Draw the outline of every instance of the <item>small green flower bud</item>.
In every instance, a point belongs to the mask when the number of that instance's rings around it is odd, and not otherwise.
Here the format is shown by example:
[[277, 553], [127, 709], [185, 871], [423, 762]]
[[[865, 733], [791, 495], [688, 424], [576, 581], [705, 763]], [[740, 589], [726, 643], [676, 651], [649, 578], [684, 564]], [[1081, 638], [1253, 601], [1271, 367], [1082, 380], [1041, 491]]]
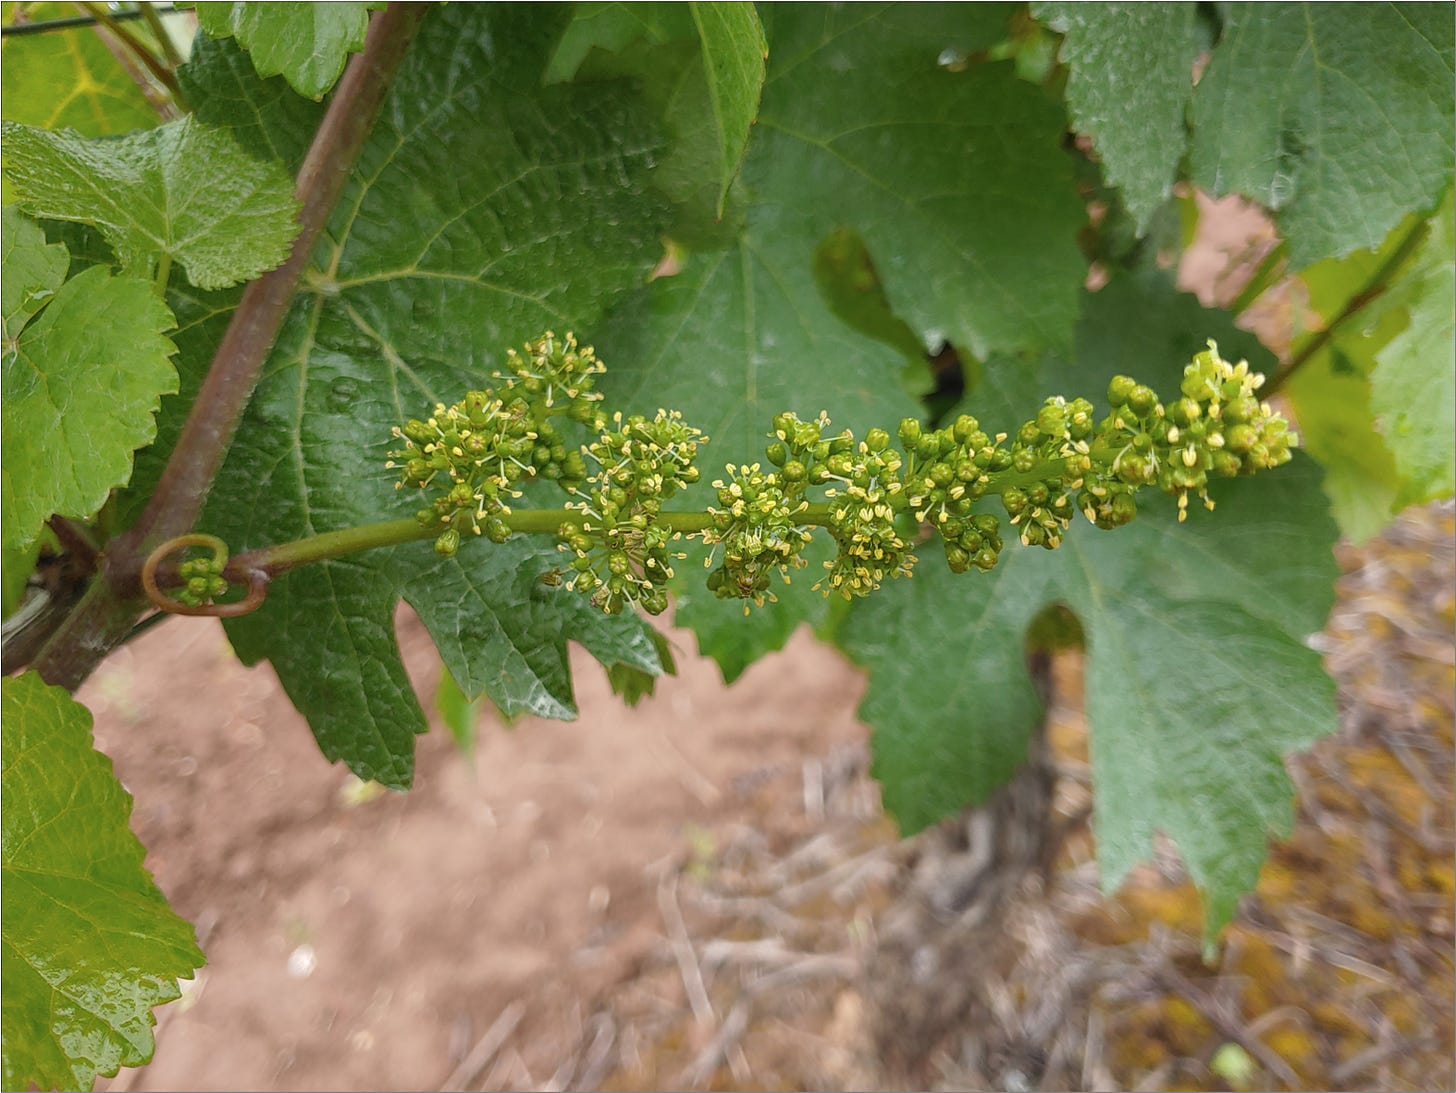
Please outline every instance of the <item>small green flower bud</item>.
[[912, 418], [903, 418], [899, 425], [898, 436], [903, 446], [908, 450], [913, 449], [917, 444], [922, 434], [922, 428], [920, 422]]
[[1112, 519], [1116, 525], [1121, 526], [1127, 524], [1136, 516], [1137, 506], [1134, 497], [1129, 493], [1118, 493], [1112, 497], [1110, 506]]
[[494, 543], [504, 543], [512, 534], [511, 530], [507, 523], [499, 517], [491, 517], [486, 521], [485, 534]]
[[1202, 415], [1202, 406], [1192, 398], [1185, 397], [1174, 401], [1167, 411], [1168, 416], [1173, 423], [1181, 427], [1189, 426]]
[[874, 453], [882, 452], [888, 447], [890, 440], [889, 434], [882, 428], [873, 428], [866, 434], [865, 442], [869, 452]]
[[769, 461], [774, 465], [779, 467], [783, 467], [788, 458], [788, 451], [785, 445], [781, 442], [776, 441], [768, 445], [766, 451], [766, 455]]
[[1248, 453], [1258, 439], [1258, 432], [1252, 426], [1245, 424], [1234, 424], [1224, 433], [1227, 449], [1235, 453]]
[[1066, 412], [1064, 407], [1053, 403], [1041, 407], [1036, 419], [1036, 428], [1044, 435], [1048, 437], [1062, 437], [1066, 428]]
[[1108, 402], [1114, 409], [1127, 404], [1133, 392], [1138, 385], [1134, 379], [1125, 375], [1115, 375], [1110, 382], [1107, 391]]
[[458, 550], [460, 538], [458, 531], [450, 527], [435, 540], [434, 547], [435, 551], [443, 557], [452, 557]]
[[1242, 461], [1238, 455], [1226, 450], [1220, 450], [1212, 454], [1212, 469], [1218, 474], [1225, 477], [1236, 477], [1242, 469]]
[[1153, 411], [1158, 401], [1156, 393], [1151, 388], [1137, 383], [1129, 394], [1126, 403], [1131, 410], [1140, 417], [1145, 416]]
[[1230, 401], [1223, 409], [1222, 416], [1224, 421], [1234, 425], [1255, 422], [1260, 416], [1260, 405], [1258, 400], [1250, 396], [1244, 396]]

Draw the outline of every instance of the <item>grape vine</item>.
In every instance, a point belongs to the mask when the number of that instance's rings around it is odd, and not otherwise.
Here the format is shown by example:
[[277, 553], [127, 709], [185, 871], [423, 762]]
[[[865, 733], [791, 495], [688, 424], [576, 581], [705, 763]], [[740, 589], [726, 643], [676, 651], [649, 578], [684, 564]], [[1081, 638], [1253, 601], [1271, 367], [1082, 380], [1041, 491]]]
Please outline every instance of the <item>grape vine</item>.
[[[1181, 522], [1194, 495], [1210, 510], [1209, 478], [1249, 475], [1287, 462], [1298, 439], [1284, 418], [1257, 397], [1265, 376], [1222, 358], [1214, 341], [1185, 368], [1178, 398], [1165, 402], [1154, 390], [1127, 376], [1115, 376], [1106, 391], [1111, 410], [1099, 419], [1088, 399], [1053, 396], [1013, 434], [988, 432], [967, 413], [936, 430], [907, 417], [897, 426], [898, 450], [885, 429], [872, 427], [861, 441], [848, 429], [832, 432], [826, 413], [806, 422], [787, 410], [774, 417], [764, 464], [726, 465], [726, 477], [713, 481], [717, 504], [702, 511], [673, 511], [662, 505], [700, 478], [697, 453], [710, 440], [673, 410], [608, 419], [594, 381], [606, 369], [590, 347], [550, 332], [507, 354], [508, 370], [493, 374], [494, 384], [397, 428], [388, 466], [401, 476], [396, 486], [432, 491], [432, 500], [415, 518], [441, 555], [455, 555], [465, 535], [482, 535], [499, 544], [520, 531], [542, 531], [555, 515], [559, 549], [574, 555], [567, 584], [610, 615], [634, 605], [655, 616], [666, 609], [677, 539], [697, 537], [712, 546], [708, 587], [719, 597], [766, 603], [775, 571], [787, 584], [816, 528], [826, 528], [839, 548], [815, 587], [848, 598], [872, 593], [888, 578], [911, 574], [921, 542], [936, 535], [952, 572], [993, 569], [1003, 549], [1001, 517], [975, 506], [994, 495], [1024, 545], [1056, 549], [1076, 511], [1103, 530], [1124, 526], [1137, 515], [1136, 491], [1150, 485], [1177, 498]], [[575, 497], [563, 510], [511, 510], [523, 482], [550, 480]], [[571, 450], [557, 423], [574, 420], [597, 433], [597, 439]]]

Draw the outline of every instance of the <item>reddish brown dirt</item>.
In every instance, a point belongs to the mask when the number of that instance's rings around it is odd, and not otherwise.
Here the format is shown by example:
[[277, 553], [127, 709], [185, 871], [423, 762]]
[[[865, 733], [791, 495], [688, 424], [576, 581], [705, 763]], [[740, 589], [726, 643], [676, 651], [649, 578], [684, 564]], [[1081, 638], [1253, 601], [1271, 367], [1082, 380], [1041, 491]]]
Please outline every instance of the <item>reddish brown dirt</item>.
[[[243, 668], [210, 619], [168, 621], [105, 664], [78, 696], [95, 712], [97, 741], [136, 800], [132, 827], [150, 851], [149, 867], [178, 911], [196, 924], [209, 962], [183, 1000], [164, 1012], [155, 1062], [112, 1083], [138, 1089], [437, 1089], [502, 1011], [522, 1002], [506, 1085], [545, 1082], [577, 1045], [583, 1023], [654, 948], [660, 935], [657, 872], [676, 860], [692, 831], [719, 826], [744, 810], [733, 780], [865, 737], [853, 716], [862, 680], [836, 653], [801, 636], [785, 652], [755, 665], [726, 696], [712, 664], [690, 655], [692, 637], [675, 633], [682, 673], [634, 711], [624, 710], [590, 657], [574, 657], [582, 718], [572, 724], [526, 719], [510, 731], [493, 721], [484, 726], [473, 763], [437, 727], [419, 741], [417, 786], [409, 794], [370, 793], [340, 767], [326, 763], [268, 667]], [[427, 708], [440, 669], [426, 634], [408, 615], [401, 617], [401, 642]]]

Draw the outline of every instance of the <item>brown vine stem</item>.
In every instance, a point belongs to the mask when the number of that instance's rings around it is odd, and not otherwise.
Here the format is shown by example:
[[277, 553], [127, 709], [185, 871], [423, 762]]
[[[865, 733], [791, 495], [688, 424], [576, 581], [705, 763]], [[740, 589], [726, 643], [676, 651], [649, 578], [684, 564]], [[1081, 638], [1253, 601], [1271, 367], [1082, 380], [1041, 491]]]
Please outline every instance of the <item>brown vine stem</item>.
[[1343, 325], [1386, 291], [1392, 277], [1425, 239], [1429, 230], [1429, 222], [1422, 220], [1416, 222], [1390, 255], [1372, 274], [1363, 286], [1350, 297], [1338, 313], [1319, 331], [1310, 337], [1272, 377], [1259, 396], [1266, 398], [1278, 391], [1294, 374], [1325, 347]]
[[433, 5], [394, 1], [371, 21], [364, 51], [352, 58], [333, 96], [298, 175], [296, 193], [300, 201], [300, 232], [285, 263], [247, 286], [147, 508], [134, 526], [107, 546], [101, 576], [42, 650], [32, 665], [50, 683], [74, 690], [127, 634], [144, 606], [140, 581], [141, 568], [154, 546], [192, 529], [237, 428], [315, 244], [339, 196], [420, 23]]

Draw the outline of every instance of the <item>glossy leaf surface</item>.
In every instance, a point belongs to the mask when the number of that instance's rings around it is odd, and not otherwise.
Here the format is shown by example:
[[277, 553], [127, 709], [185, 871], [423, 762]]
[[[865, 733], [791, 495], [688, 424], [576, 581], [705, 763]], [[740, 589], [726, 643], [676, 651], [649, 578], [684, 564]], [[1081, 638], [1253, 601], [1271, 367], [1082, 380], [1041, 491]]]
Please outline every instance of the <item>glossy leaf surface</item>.
[[90, 1089], [96, 1075], [114, 1075], [120, 1066], [139, 1066], [150, 1059], [154, 1047], [152, 1007], [179, 997], [177, 978], [188, 978], [204, 963], [190, 925], [176, 916], [143, 867], [144, 850], [128, 827], [131, 799], [112, 773], [110, 760], [92, 749], [90, 713], [60, 688], [47, 686], [33, 673], [0, 682], [0, 727], [4, 740], [3, 794], [5, 802], [0, 858], [4, 923], [3, 994], [3, 1067], [5, 1088]]
[[39, 229], [8, 209], [5, 215], [5, 348], [3, 366], [3, 468], [0, 472], [5, 547], [24, 548], [34, 541], [45, 521], [53, 515], [87, 518], [105, 503], [110, 490], [129, 481], [134, 451], [152, 441], [160, 397], [177, 389], [177, 373], [170, 359], [175, 347], [164, 334], [175, 324], [171, 313], [146, 281], [112, 276], [104, 267], [93, 267], [63, 283], [65, 248], [46, 244]]
[[246, 281], [282, 263], [297, 229], [292, 180], [277, 164], [251, 158], [229, 134], [188, 118], [156, 129], [104, 142], [5, 122], [6, 174], [22, 205], [37, 216], [95, 225], [111, 245], [124, 272], [150, 278], [159, 258], [177, 262], [199, 289], [220, 289]]

